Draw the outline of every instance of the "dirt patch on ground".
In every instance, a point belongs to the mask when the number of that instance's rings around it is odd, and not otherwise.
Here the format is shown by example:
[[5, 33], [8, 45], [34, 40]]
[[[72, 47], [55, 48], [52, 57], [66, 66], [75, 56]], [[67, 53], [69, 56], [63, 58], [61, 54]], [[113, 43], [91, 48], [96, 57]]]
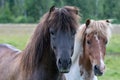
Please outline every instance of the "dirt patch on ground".
[[116, 34], [120, 34], [120, 24], [113, 24], [113, 27], [112, 32]]
[[[20, 30], [25, 30], [29, 32], [30, 32], [39, 24], [0, 24], [0, 29], [4, 29], [9, 28], [15, 30], [13, 29], [17, 30], [15, 29]], [[113, 24], [112, 33], [119, 34], [120, 34], [120, 24]]]

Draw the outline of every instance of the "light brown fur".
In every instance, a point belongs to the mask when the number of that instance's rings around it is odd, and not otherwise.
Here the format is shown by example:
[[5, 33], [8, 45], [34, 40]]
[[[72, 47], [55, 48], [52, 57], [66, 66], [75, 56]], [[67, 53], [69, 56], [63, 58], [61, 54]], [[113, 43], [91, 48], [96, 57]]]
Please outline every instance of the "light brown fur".
[[[84, 46], [82, 46], [83, 50], [83, 53], [80, 55], [79, 60], [79, 65], [83, 67], [81, 68], [84, 68], [86, 72], [82, 71], [82, 69], [80, 69], [84, 76], [84, 80], [93, 80], [94, 76], [94, 72], [93, 72], [94, 70], [93, 69], [95, 65], [101, 66], [101, 64], [100, 60], [103, 59], [104, 61], [104, 57], [106, 52], [106, 42], [108, 41], [111, 34], [109, 33], [111, 33], [110, 28], [111, 27], [109, 23], [107, 22], [105, 21], [107, 20], [101, 20], [97, 21], [91, 20], [90, 21], [89, 25], [84, 26], [85, 28], [86, 26], [86, 28], [85, 32], [84, 32], [82, 37], [83, 41], [82, 42], [84, 43], [80, 44]], [[103, 67], [101, 68], [99, 69], [101, 70], [105, 68]], [[98, 42], [96, 38], [98, 37], [99, 43]], [[84, 75], [87, 73], [87, 76]], [[78, 32], [79, 34], [82, 32]], [[82, 29], [84, 30], [84, 28]], [[79, 36], [78, 37], [79, 39]]]
[[[74, 54], [72, 58], [73, 60], [73, 65], [72, 65], [70, 73], [66, 74], [66, 78], [69, 80], [97, 80], [97, 78], [94, 72], [94, 67], [95, 65], [100, 66], [100, 71], [104, 72], [104, 68], [105, 69], [103, 64], [104, 62], [101, 64], [101, 60], [104, 60], [105, 55], [106, 51], [106, 45], [109, 40], [111, 33], [111, 24], [107, 21], [109, 20], [97, 20], [99, 21], [93, 20], [88, 20], [87, 19], [86, 24], [81, 25], [78, 30], [75, 38], [75, 41]], [[101, 54], [103, 55], [100, 55]]]

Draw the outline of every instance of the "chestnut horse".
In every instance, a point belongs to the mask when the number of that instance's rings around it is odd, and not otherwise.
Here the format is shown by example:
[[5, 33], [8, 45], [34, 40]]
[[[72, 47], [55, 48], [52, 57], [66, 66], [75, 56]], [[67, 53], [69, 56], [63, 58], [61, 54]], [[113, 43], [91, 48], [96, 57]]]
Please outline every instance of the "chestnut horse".
[[46, 13], [41, 20], [41, 21], [37, 27], [36, 28], [31, 38], [26, 47], [23, 51], [20, 51], [16, 49], [12, 46], [3, 44], [0, 45], [0, 80], [63, 80], [64, 78], [63, 73], [65, 73], [69, 72], [71, 64], [72, 64], [71, 57], [73, 53], [74, 43], [74, 39], [76, 30], [79, 25], [79, 21], [78, 8], [71, 6], [66, 6], [62, 8], [57, 8], [53, 6], [53, 7], [50, 8], [49, 12]]
[[86, 24], [81, 25], [78, 30], [76, 35], [75, 40], [74, 55], [72, 56], [73, 64], [72, 64], [70, 72], [66, 74], [66, 76], [67, 80], [97, 80], [97, 77], [95, 76], [100, 76], [104, 73], [105, 69], [104, 59], [106, 51], [106, 45], [110, 37], [111, 33], [111, 25], [109, 21], [107, 20], [97, 20], [99, 21], [92, 20], [88, 20], [87, 19]]

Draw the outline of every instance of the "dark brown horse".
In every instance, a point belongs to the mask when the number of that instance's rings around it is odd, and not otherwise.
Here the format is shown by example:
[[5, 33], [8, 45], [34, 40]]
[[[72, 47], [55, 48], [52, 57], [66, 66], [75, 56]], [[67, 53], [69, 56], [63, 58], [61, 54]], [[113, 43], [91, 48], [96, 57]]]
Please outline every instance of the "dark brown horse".
[[109, 40], [111, 33], [110, 35], [111, 31], [111, 25], [109, 21], [107, 20], [97, 20], [99, 21], [93, 20], [88, 20], [87, 19], [86, 24], [81, 25], [77, 32], [75, 39], [74, 55], [72, 57], [73, 61], [73, 65], [71, 67], [70, 73], [66, 74], [66, 78], [69, 80], [97, 80], [97, 76], [101, 76], [104, 73], [105, 69], [104, 59], [106, 51], [106, 45]]
[[49, 12], [45, 14], [41, 20], [41, 21], [35, 30], [31, 38], [26, 47], [23, 51], [20, 52], [20, 51], [8, 45], [3, 45], [5, 44], [0, 45], [0, 80], [63, 80], [63, 74], [61, 73], [68, 73], [71, 65], [71, 57], [73, 53], [74, 43], [74, 38], [76, 30], [79, 24], [78, 23], [79, 19], [78, 12], [78, 8], [70, 6], [66, 6], [62, 8], [55, 8], [54, 6], [52, 7], [51, 7]]

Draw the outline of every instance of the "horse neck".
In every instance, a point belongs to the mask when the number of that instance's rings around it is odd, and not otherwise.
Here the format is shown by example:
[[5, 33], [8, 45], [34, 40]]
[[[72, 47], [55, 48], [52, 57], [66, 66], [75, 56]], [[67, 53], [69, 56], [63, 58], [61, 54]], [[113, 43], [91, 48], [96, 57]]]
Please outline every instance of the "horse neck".
[[[44, 79], [42, 80], [57, 80], [57, 79], [62, 77], [62, 76], [59, 72], [57, 68], [56, 63], [54, 52], [51, 50], [50, 46], [47, 46], [47, 47], [43, 49], [43, 54], [41, 58], [41, 60], [38, 67], [36, 68], [35, 66], [36, 69], [33, 70], [31, 74], [29, 74], [25, 73], [25, 75], [29, 76], [31, 78], [36, 78], [36, 80], [38, 80], [42, 78]], [[24, 53], [21, 55], [23, 56], [26, 54]], [[29, 67], [29, 64], [28, 65]]]
[[[82, 76], [83, 80], [94, 80], [94, 76], [95, 78], [94, 74], [93, 69], [92, 71], [92, 66], [89, 59], [87, 59], [89, 58], [84, 56], [86, 55], [82, 55], [82, 57], [81, 55], [79, 59], [80, 71], [80, 76]], [[84, 54], [84, 53], [83, 52], [83, 54]], [[95, 80], [96, 80], [97, 79], [95, 79]]]
[[41, 61], [41, 65], [45, 66], [45, 67], [49, 72], [49, 69], [52, 73], [52, 71], [56, 71], [57, 72], [58, 71], [56, 63], [56, 61], [55, 57], [54, 52], [49, 49], [44, 50], [45, 52], [43, 54], [42, 60]]
[[[41, 63], [43, 68], [44, 68], [45, 72], [45, 74], [50, 75], [48, 76], [49, 78], [51, 80], [50, 78], [52, 78], [52, 80], [63, 80], [65, 79], [62, 73], [59, 72], [56, 64], [56, 59], [53, 51], [50, 49], [50, 52], [48, 52], [48, 49], [46, 49], [44, 55], [43, 54], [44, 58], [43, 56]], [[46, 76], [45, 75], [45, 77], [46, 77]]]

